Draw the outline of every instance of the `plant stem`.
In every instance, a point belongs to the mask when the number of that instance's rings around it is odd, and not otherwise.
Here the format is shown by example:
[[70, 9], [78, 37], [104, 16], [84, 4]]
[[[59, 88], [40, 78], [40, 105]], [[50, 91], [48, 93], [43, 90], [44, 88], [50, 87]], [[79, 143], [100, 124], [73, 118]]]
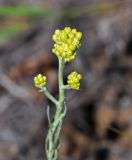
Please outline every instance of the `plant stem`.
[[45, 95], [46, 95], [46, 97], [50, 99], [55, 105], [58, 105], [58, 101], [49, 93], [47, 89], [45, 90], [43, 90]]
[[50, 126], [49, 129], [48, 134], [46, 140], [46, 151], [47, 159], [50, 160], [57, 160], [58, 158], [59, 142], [61, 128], [65, 114], [66, 114], [66, 107], [64, 111], [63, 112], [64, 100], [64, 90], [65, 90], [63, 82], [63, 71], [65, 63], [63, 58], [62, 60], [61, 56], [59, 59], [59, 71], [58, 75], [59, 85], [59, 99], [58, 103], [54, 103], [56, 104], [56, 110], [53, 122], [50, 124], [48, 125]]
[[65, 89], [71, 89], [69, 85], [63, 85], [62, 88]]
[[64, 65], [64, 61], [60, 56], [59, 61], [59, 73], [58, 77], [59, 81], [59, 106], [58, 107], [62, 108], [62, 107], [64, 103], [64, 90], [63, 85], [64, 87], [63, 80], [63, 73]]

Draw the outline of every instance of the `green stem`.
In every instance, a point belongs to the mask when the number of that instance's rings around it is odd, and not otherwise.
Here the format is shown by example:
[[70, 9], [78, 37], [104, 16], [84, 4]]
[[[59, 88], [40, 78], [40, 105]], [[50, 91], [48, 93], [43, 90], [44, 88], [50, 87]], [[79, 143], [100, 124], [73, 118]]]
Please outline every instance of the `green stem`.
[[59, 142], [61, 128], [65, 114], [66, 114], [66, 105], [63, 112], [64, 100], [64, 91], [66, 88], [64, 87], [63, 80], [63, 71], [65, 63], [63, 58], [62, 60], [61, 56], [59, 59], [59, 71], [58, 75], [59, 87], [59, 101], [56, 102], [56, 101], [50, 94], [50, 97], [48, 92], [46, 92], [48, 91], [44, 92], [48, 98], [55, 102], [56, 105], [56, 111], [53, 122], [51, 123], [46, 140], [46, 151], [47, 159], [50, 160], [57, 160], [58, 158]]
[[49, 93], [47, 89], [45, 90], [43, 90], [43, 91], [47, 98], [48, 98], [57, 106], [58, 105], [58, 101]]
[[63, 85], [62, 88], [65, 89], [70, 89], [70, 86], [68, 85]]
[[64, 90], [63, 85], [64, 87], [63, 80], [63, 73], [64, 65], [64, 61], [60, 56], [59, 61], [59, 73], [58, 77], [59, 81], [59, 106], [57, 107], [61, 108], [62, 108], [62, 107], [64, 103]]

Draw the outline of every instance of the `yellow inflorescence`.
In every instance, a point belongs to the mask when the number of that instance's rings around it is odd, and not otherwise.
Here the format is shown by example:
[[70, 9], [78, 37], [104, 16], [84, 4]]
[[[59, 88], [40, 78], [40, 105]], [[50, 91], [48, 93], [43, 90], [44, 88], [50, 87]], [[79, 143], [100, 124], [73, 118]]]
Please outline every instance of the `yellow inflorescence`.
[[45, 87], [46, 85], [46, 77], [41, 74], [38, 74], [38, 75], [34, 77], [34, 83], [36, 87]]
[[67, 82], [69, 86], [73, 89], [79, 89], [80, 85], [80, 81], [82, 78], [81, 74], [79, 74], [76, 72], [72, 72], [69, 76], [68, 74], [68, 78]]
[[72, 61], [75, 57], [76, 56], [76, 52], [75, 52], [81, 45], [81, 43], [82, 33], [77, 31], [76, 29], [71, 29], [70, 27], [66, 27], [62, 30], [57, 29], [54, 34], [53, 37], [53, 39], [55, 42], [54, 46], [52, 50], [58, 57], [62, 57], [63, 58], [68, 62]]

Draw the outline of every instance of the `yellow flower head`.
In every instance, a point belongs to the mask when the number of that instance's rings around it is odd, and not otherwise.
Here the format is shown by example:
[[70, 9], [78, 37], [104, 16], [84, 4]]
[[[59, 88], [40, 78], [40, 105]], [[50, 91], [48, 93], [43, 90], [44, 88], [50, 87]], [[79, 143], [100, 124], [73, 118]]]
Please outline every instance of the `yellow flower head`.
[[77, 31], [76, 29], [71, 29], [70, 27], [66, 27], [62, 30], [58, 30], [60, 29], [55, 30], [55, 32], [53, 36], [53, 39], [55, 43], [53, 48], [52, 51], [58, 56], [56, 57], [61, 57], [65, 59], [65, 61], [69, 62], [73, 60], [75, 58], [76, 54], [75, 50], [76, 51], [79, 47], [80, 49], [81, 43], [82, 33]]
[[80, 81], [82, 78], [81, 74], [79, 74], [76, 72], [72, 72], [69, 76], [68, 74], [68, 78], [67, 82], [69, 86], [73, 89], [79, 89], [80, 85]]
[[34, 77], [34, 83], [36, 87], [45, 87], [46, 85], [46, 77], [41, 74], [38, 74], [38, 75]]

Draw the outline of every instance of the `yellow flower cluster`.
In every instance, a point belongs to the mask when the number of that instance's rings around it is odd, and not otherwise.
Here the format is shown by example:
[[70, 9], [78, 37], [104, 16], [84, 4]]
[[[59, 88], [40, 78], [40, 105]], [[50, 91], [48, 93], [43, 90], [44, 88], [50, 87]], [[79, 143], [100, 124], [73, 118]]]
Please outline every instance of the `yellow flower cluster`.
[[76, 54], [76, 52], [75, 52], [81, 45], [81, 43], [82, 33], [77, 31], [74, 27], [74, 29], [71, 29], [70, 27], [66, 27], [62, 30], [57, 29], [54, 34], [53, 37], [53, 39], [55, 42], [54, 46], [52, 50], [58, 57], [61, 57], [65, 59], [65, 61], [69, 62], [73, 60], [75, 58]]
[[46, 77], [41, 74], [38, 74], [38, 75], [34, 77], [34, 83], [36, 87], [45, 87], [46, 85]]
[[73, 89], [79, 89], [80, 85], [80, 81], [82, 78], [81, 74], [79, 74], [76, 72], [72, 72], [69, 76], [68, 74], [68, 78], [67, 82], [69, 86]]

